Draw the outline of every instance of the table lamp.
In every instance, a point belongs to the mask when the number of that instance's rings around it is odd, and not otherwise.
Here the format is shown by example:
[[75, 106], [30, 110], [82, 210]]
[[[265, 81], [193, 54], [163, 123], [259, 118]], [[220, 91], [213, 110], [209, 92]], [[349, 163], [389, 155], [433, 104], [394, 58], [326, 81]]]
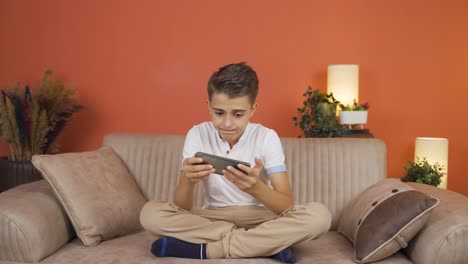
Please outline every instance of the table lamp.
[[333, 96], [344, 105], [349, 105], [353, 104], [354, 100], [359, 101], [359, 65], [355, 64], [337, 64], [328, 66], [327, 81], [327, 93], [333, 93]]
[[448, 158], [448, 140], [449, 139], [445, 138], [418, 137], [417, 136], [415, 146], [415, 161], [417, 157], [421, 160], [425, 157], [429, 164], [434, 165], [436, 162], [443, 167], [445, 174], [441, 179], [441, 183], [437, 186], [440, 188], [445, 189], [447, 188]]

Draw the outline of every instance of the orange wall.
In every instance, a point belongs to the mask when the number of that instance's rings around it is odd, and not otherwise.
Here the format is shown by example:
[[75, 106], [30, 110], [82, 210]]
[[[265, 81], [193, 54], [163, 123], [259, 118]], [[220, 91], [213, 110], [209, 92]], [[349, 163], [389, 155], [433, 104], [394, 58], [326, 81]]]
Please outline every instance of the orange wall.
[[468, 195], [467, 155], [468, 151], [467, 128], [462, 105], [468, 96], [468, 6], [467, 0], [325, 1], [220, 1], [216, 0], [196, 1], [123, 1], [0, 0], [0, 86], [19, 81], [37, 86], [45, 68], [53, 68], [58, 78], [75, 87], [82, 102], [89, 108], [78, 114], [62, 136], [62, 151], [79, 151], [97, 148], [105, 134], [115, 132], [169, 133], [184, 134], [193, 125], [207, 119], [205, 86], [209, 75], [223, 64], [245, 60], [256, 69], [260, 79], [259, 109], [253, 121], [276, 129], [281, 136], [297, 136], [300, 132], [291, 119], [303, 102], [302, 95], [308, 84], [326, 91], [326, 65], [340, 63], [355, 63], [360, 65], [360, 99], [371, 104], [367, 127], [388, 145], [388, 176], [398, 177], [403, 175], [402, 165], [414, 156], [414, 141], [417, 136], [449, 137], [449, 189]]

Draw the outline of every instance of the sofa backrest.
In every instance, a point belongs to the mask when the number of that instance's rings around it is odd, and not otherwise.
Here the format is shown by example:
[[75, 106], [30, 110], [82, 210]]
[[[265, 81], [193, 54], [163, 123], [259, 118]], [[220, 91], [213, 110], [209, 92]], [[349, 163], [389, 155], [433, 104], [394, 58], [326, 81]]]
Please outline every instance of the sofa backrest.
[[[320, 202], [328, 206], [332, 215], [332, 230], [336, 229], [337, 222], [342, 211], [354, 197], [369, 186], [386, 177], [386, 146], [380, 139], [371, 138], [281, 138], [286, 159], [286, 164], [296, 203]], [[112, 147], [118, 154], [126, 165], [138, 185], [147, 199], [156, 199], [162, 201], [172, 201], [174, 192], [177, 185], [182, 158], [182, 151], [185, 137], [177, 135], [147, 134], [110, 134], [105, 137], [103, 145]], [[201, 207], [203, 203], [203, 189], [200, 183], [195, 193], [195, 207]]]

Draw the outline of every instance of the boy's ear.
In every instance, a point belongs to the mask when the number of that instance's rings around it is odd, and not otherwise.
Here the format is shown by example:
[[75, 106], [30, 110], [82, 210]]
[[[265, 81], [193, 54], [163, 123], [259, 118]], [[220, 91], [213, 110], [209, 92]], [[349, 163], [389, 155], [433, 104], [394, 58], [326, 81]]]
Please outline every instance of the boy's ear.
[[258, 104], [256, 101], [252, 106], [252, 114], [255, 112], [258, 106]]

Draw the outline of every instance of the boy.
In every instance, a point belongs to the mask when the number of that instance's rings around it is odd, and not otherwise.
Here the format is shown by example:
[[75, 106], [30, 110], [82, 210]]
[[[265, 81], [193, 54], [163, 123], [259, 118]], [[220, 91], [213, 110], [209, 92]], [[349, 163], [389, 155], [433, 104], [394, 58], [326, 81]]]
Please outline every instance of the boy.
[[[157, 256], [162, 257], [168, 256], [199, 259], [216, 258], [236, 258], [270, 256], [287, 263], [295, 263], [295, 258], [289, 247], [294, 244], [312, 239], [327, 231], [331, 223], [331, 217], [327, 208], [319, 202], [295, 206], [284, 161], [284, 155], [279, 137], [276, 132], [258, 124], [248, 123], [257, 108], [258, 79], [255, 71], [244, 63], [225, 65], [212, 75], [208, 83], [208, 106], [212, 121], [194, 126], [188, 133], [185, 141], [183, 153], [183, 163], [177, 188], [175, 192], [173, 204], [150, 201], [143, 207], [140, 217], [142, 227], [162, 237], [153, 243], [151, 251]], [[230, 166], [223, 170], [223, 175], [214, 174], [215, 169], [209, 164], [199, 164], [204, 160], [193, 155], [199, 151], [244, 161], [254, 165], [252, 168], [242, 165], [235, 168]], [[200, 183], [204, 185], [205, 195], [205, 204], [203, 209], [192, 209], [194, 189]]]

